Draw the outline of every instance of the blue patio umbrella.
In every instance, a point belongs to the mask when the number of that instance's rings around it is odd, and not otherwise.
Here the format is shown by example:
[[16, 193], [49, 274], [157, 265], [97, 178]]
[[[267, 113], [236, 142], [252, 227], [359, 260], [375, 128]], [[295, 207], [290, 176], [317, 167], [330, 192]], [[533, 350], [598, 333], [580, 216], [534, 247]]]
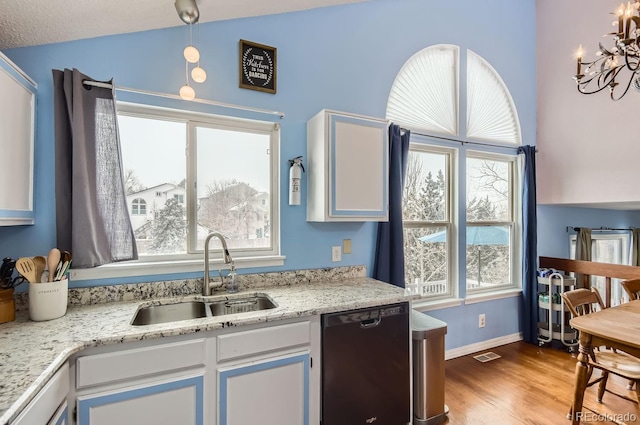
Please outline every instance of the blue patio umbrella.
[[[503, 227], [489, 226], [468, 226], [466, 229], [466, 233], [467, 245], [508, 245], [510, 239], [509, 230]], [[446, 242], [446, 231], [441, 231], [418, 238], [421, 242]]]
[[[467, 226], [466, 233], [467, 245], [508, 245], [510, 241], [509, 229], [504, 227], [490, 226]], [[418, 238], [419, 241], [432, 243], [446, 242], [446, 231], [441, 231]], [[478, 284], [480, 284], [481, 278], [480, 271], [481, 267], [480, 258], [480, 248], [478, 248]]]

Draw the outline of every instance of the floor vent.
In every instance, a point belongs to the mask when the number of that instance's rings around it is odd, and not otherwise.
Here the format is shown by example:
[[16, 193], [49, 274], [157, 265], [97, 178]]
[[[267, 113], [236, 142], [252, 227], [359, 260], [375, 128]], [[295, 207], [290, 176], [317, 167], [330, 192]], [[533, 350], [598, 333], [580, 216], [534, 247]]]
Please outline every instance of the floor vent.
[[487, 352], [482, 354], [474, 356], [473, 355], [474, 359], [475, 359], [481, 362], [486, 362], [500, 358], [501, 356], [495, 353], [491, 352]]

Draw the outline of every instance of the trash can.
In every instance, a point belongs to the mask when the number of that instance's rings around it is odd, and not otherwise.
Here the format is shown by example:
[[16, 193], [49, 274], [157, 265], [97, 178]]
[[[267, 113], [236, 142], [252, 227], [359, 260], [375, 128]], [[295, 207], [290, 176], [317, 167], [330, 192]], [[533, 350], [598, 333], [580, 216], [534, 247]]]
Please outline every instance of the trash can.
[[449, 409], [444, 402], [444, 379], [445, 375], [444, 340], [448, 325], [444, 322], [412, 309], [413, 380], [413, 425], [432, 425], [441, 424], [445, 419]]

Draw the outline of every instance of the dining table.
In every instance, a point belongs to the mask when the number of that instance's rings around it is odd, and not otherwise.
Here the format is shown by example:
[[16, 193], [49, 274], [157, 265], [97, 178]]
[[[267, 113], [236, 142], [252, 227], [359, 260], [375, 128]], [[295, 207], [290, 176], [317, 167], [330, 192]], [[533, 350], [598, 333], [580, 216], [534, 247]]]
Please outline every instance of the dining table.
[[[570, 321], [571, 327], [579, 331], [579, 341], [572, 406], [570, 416], [573, 425], [579, 424], [583, 415], [582, 411], [584, 394], [587, 385], [589, 366], [588, 360], [593, 351], [594, 347], [606, 346], [623, 351], [640, 359], [640, 300], [635, 300], [620, 305], [598, 311], [590, 314], [574, 317]], [[640, 391], [638, 395], [640, 401]]]

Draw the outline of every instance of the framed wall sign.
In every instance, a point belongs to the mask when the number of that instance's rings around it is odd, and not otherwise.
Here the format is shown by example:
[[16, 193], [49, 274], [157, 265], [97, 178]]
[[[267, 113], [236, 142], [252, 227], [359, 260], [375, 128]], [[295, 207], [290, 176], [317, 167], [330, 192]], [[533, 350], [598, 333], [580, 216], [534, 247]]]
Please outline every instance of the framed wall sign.
[[256, 90], [276, 94], [277, 68], [277, 48], [243, 40], [239, 40], [239, 87], [242, 88]]

